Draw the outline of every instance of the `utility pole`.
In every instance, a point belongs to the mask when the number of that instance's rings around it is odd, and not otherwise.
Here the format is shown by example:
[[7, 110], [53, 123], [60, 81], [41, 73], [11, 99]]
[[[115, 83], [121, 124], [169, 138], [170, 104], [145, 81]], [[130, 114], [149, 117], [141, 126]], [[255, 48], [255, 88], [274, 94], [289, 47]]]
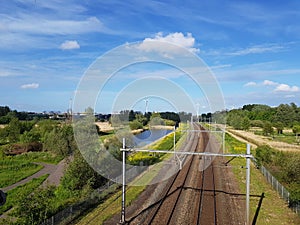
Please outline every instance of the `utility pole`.
[[250, 156], [251, 158], [250, 152], [250, 148], [251, 150], [250, 144], [247, 144], [247, 151], [246, 155], [249, 157], [246, 157], [246, 224], [249, 225], [250, 225], [250, 210], [249, 206], [250, 202]]
[[125, 142], [125, 138], [123, 138], [123, 142], [122, 157], [122, 208], [121, 217], [121, 221], [120, 221], [122, 225], [125, 224], [125, 213], [126, 195], [126, 175], [126, 152], [125, 150], [126, 146]]

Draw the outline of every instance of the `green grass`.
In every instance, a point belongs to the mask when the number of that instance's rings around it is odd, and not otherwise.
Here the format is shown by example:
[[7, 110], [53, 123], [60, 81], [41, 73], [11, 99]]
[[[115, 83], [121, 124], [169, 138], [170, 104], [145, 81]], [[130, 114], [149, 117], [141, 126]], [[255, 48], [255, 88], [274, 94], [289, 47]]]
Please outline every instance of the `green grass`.
[[[258, 219], [256, 224], [260, 225], [271, 224], [269, 225], [277, 224], [275, 225], [286, 224], [300, 224], [300, 220], [298, 216], [289, 209], [285, 201], [279, 197], [278, 193], [273, 190], [270, 184], [268, 184], [266, 180], [262, 174], [252, 164], [251, 166], [250, 191], [251, 195], [262, 195], [262, 193], [265, 193], [265, 197], [263, 200], [261, 209], [259, 213]], [[240, 189], [241, 193], [245, 193], [246, 185], [246, 171], [241, 167], [245, 167], [245, 159], [237, 158], [230, 163], [233, 168], [233, 171], [239, 184]], [[226, 145], [228, 152], [237, 153], [245, 153], [246, 147], [244, 143], [240, 142], [232, 137], [226, 133]], [[251, 211], [250, 216], [250, 220], [252, 221], [254, 217], [260, 198], [258, 197], [250, 197], [250, 207]]]
[[[299, 138], [297, 141], [295, 134], [291, 132], [285, 132], [282, 134], [273, 133], [275, 134], [270, 136], [267, 138], [274, 141], [278, 141], [290, 144], [299, 144], [300, 140]], [[255, 131], [254, 133], [255, 135], [264, 136], [262, 131]]]
[[57, 164], [64, 158], [61, 156], [57, 156], [48, 152], [29, 152], [20, 155], [14, 156], [15, 159], [20, 160], [24, 160], [32, 162], [42, 162], [52, 164]]
[[26, 195], [28, 195], [33, 192], [36, 188], [40, 186], [44, 180], [48, 177], [48, 175], [44, 175], [42, 176], [34, 179], [30, 181], [23, 185], [17, 187], [11, 190], [6, 193], [7, 196], [5, 197], [7, 198], [6, 203], [2, 206], [0, 208], [0, 214], [2, 214], [10, 209], [19, 205], [22, 200], [20, 197]]
[[113, 130], [114, 131], [104, 132], [100, 132], [99, 136], [100, 134], [100, 141], [103, 142], [104, 142], [105, 139], [113, 137], [115, 135], [115, 131]]
[[0, 188], [2, 188], [13, 184], [37, 172], [44, 167], [42, 165], [38, 165], [27, 161], [17, 160], [13, 158], [10, 159], [5, 159], [0, 161]]
[[[289, 133], [282, 135], [275, 135], [273, 140], [283, 142], [290, 144], [299, 144], [299, 141], [298, 143], [294, 134], [287, 134]], [[300, 139], [299, 140], [300, 142]]]

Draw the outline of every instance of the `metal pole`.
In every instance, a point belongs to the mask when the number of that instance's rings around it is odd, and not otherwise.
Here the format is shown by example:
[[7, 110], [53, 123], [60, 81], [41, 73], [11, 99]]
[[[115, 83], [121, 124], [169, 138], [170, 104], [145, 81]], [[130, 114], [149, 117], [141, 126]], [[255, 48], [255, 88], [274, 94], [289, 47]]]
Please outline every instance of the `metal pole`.
[[125, 196], [126, 188], [126, 176], [125, 178], [126, 166], [125, 160], [126, 158], [126, 152], [125, 150], [126, 146], [125, 142], [125, 138], [123, 138], [123, 142], [122, 159], [122, 205], [121, 220], [121, 224], [125, 224], [125, 200], [126, 194]]
[[175, 152], [176, 138], [176, 128], [174, 125], [174, 136], [173, 140], [174, 152]]
[[249, 221], [250, 215], [250, 210], [249, 205], [250, 201], [250, 144], [247, 144], [247, 154], [249, 157], [246, 158], [246, 224], [249, 225], [250, 225], [250, 219]]
[[224, 151], [226, 151], [225, 146], [225, 129], [223, 132], [223, 153], [227, 153]]
[[174, 131], [173, 142], [174, 156], [174, 161], [176, 159], [175, 152], [175, 146], [176, 142], [175, 144], [176, 140], [176, 128], [174, 125]]

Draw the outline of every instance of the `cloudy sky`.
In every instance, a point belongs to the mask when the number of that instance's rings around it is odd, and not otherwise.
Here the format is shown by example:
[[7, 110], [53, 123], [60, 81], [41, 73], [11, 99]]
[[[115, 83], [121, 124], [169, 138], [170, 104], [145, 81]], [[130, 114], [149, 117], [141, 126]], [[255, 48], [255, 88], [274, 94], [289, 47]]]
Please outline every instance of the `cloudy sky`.
[[[147, 51], [153, 47], [145, 44], [152, 40], [166, 41], [183, 47], [200, 57], [215, 76], [222, 91], [227, 109], [240, 107], [246, 104], [258, 103], [273, 106], [283, 103], [295, 103], [300, 106], [300, 1], [289, 0], [285, 1], [230, 1], [212, 0], [190, 1], [133, 1], [71, 0], [2, 0], [0, 10], [0, 105], [7, 105], [13, 109], [30, 111], [67, 110], [71, 99], [73, 99], [80, 81], [95, 60], [120, 45], [137, 42]], [[148, 65], [135, 68], [128, 68], [118, 74], [119, 78], [130, 73], [159, 75], [181, 86], [191, 98], [192, 103], [200, 105], [204, 110], [207, 106], [198, 99], [195, 93], [190, 93], [181, 74], [173, 68]], [[105, 85], [104, 92], [116, 95], [125, 88], [122, 83]], [[112, 108], [102, 106], [108, 103], [98, 99], [101, 111], [109, 112]], [[151, 110], [151, 100], [149, 100], [149, 110]], [[141, 97], [140, 102], [146, 101]], [[103, 99], [109, 99], [104, 95]], [[154, 110], [165, 110], [162, 108]]]

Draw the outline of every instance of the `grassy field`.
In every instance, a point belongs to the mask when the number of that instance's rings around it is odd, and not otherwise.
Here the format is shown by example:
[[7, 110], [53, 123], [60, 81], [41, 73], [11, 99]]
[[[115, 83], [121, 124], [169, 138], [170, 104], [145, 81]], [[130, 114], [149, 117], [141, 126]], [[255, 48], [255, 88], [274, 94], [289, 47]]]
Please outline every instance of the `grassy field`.
[[5, 159], [0, 161], [0, 188], [2, 188], [13, 184], [37, 172], [44, 167], [42, 165], [38, 165], [28, 161], [24, 161], [17, 159], [11, 158], [9, 159]]
[[[286, 202], [282, 199], [278, 195], [267, 182], [263, 175], [252, 164], [251, 169], [251, 180], [250, 185], [251, 195], [258, 196], [264, 193], [265, 197], [262, 201], [262, 205], [258, 217], [257, 224], [263, 225], [268, 224], [272, 225], [274, 224], [278, 225], [282, 224], [300, 224], [300, 220], [298, 216], [289, 209]], [[245, 182], [246, 178], [246, 171], [241, 167], [245, 167], [245, 159], [235, 158], [230, 164], [232, 165], [234, 174], [235, 174], [238, 181], [241, 192], [245, 194], [246, 184]], [[229, 152], [236, 153], [245, 153], [246, 148], [245, 144], [241, 142], [226, 134], [226, 147]], [[251, 197], [250, 200], [251, 215], [250, 219], [252, 221], [256, 212], [260, 198], [258, 197]]]
[[6, 156], [2, 155], [2, 159], [0, 162], [0, 188], [6, 187], [15, 183], [32, 175], [37, 172], [44, 167], [35, 163], [36, 162], [41, 162], [53, 164], [57, 164], [63, 158], [59, 157], [56, 157], [51, 154], [47, 152], [30, 152], [19, 155], [13, 156]]
[[[23, 185], [17, 187], [7, 192], [7, 199], [6, 203], [2, 206], [0, 208], [0, 214], [2, 214], [12, 208], [18, 206], [21, 201], [22, 201], [21, 197], [27, 195], [28, 195], [33, 192], [36, 188], [40, 186], [45, 179], [49, 176], [47, 174], [36, 179], [34, 179]], [[2, 220], [2, 224], [7, 224], [5, 223], [4, 223]], [[1, 220], [0, 223], [1, 225]]]

